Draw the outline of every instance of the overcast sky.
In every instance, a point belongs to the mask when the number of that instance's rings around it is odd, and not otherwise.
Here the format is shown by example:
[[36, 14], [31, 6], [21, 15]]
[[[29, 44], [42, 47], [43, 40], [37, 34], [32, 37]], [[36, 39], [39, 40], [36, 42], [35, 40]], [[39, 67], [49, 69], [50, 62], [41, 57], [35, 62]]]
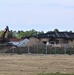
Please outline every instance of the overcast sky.
[[8, 25], [11, 31], [12, 30], [25, 30], [23, 31], [34, 29], [39, 31], [43, 31], [46, 32], [52, 30], [54, 30], [56, 28], [62, 31], [67, 31], [65, 30], [70, 31], [70, 30], [74, 31], [74, 0], [0, 0], [0, 30], [2, 30]]

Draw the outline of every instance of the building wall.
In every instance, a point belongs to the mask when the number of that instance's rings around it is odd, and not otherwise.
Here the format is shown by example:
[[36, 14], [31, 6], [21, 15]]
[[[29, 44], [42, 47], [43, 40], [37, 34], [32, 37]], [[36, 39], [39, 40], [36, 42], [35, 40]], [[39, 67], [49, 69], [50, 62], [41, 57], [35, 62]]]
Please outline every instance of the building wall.
[[[54, 38], [60, 42], [57, 44], [63, 44], [61, 45], [65, 44], [72, 45], [73, 47], [74, 43], [74, 40], [69, 40], [61, 38]], [[44, 42], [42, 43], [46, 42], [45, 45], [48, 41], [50, 45], [52, 41], [53, 42], [54, 42], [55, 45], [56, 43], [53, 39], [50, 43], [49, 40], [52, 38], [40, 38], [40, 41]]]
[[74, 40], [69, 40], [68, 43], [70, 45], [74, 45]]
[[61, 38], [59, 39], [57, 40], [59, 40], [59, 44], [68, 44], [68, 40]]
[[45, 43], [49, 42], [49, 38], [40, 38], [39, 40], [44, 43]]
[[[40, 38], [40, 41], [45, 42], [47, 43], [48, 41], [51, 45], [52, 41], [54, 44], [68, 44], [68, 40], [66, 40], [62, 38], [53, 38], [55, 39], [49, 38]], [[51, 41], [51, 39], [52, 39], [52, 40]], [[58, 41], [58, 42], [57, 43], [57, 41]]]

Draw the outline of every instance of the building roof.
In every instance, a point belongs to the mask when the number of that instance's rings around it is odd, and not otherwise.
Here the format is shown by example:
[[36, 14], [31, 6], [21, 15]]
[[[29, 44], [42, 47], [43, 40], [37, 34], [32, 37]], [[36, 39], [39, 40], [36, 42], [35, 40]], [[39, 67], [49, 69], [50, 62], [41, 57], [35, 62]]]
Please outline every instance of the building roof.
[[10, 42], [19, 42], [23, 40], [24, 39], [18, 39], [12, 38], [11, 37]]
[[48, 33], [36, 35], [35, 37], [40, 38], [61, 38], [70, 39], [74, 39], [74, 33], [68, 32], [48, 32]]

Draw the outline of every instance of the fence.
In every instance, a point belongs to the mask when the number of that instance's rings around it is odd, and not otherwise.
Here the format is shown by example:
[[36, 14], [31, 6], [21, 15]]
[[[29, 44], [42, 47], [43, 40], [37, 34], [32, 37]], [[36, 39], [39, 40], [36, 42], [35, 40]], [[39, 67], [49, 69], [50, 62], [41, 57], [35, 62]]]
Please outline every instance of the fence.
[[71, 45], [64, 45], [60, 47], [54, 46], [40, 45], [36, 44], [38, 45], [34, 45], [30, 46], [29, 45], [25, 47], [12, 47], [4, 45], [0, 45], [0, 53], [16, 53], [20, 54], [25, 53], [31, 53], [34, 54], [32, 53], [39, 54], [74, 54], [74, 46], [73, 45], [69, 46]]

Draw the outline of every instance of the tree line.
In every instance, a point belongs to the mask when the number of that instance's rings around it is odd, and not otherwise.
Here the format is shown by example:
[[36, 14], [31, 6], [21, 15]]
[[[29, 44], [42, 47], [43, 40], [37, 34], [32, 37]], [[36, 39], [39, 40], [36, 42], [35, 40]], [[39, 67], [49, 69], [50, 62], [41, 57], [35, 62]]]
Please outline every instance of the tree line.
[[[43, 34], [44, 34], [44, 31], [37, 31], [33, 29], [32, 30], [26, 31], [21, 30], [17, 31], [10, 30], [10, 31], [6, 33], [6, 36], [9, 38], [16, 38], [29, 37], [34, 35]], [[59, 32], [59, 30], [57, 29], [52, 30], [54, 31], [47, 31], [50, 32]], [[0, 34], [0, 38], [2, 36], [2, 32], [3, 32], [1, 29]], [[71, 32], [73, 31], [69, 31], [69, 32]], [[68, 32], [68, 31], [64, 31], [67, 32]]]
[[[17, 38], [28, 37], [39, 34], [44, 34], [44, 32], [42, 31], [37, 31], [33, 29], [32, 30], [26, 31], [21, 30], [17, 31], [10, 30], [10, 31], [6, 33], [6, 36], [9, 38]], [[0, 38], [2, 35], [3, 31], [1, 29], [0, 34]]]

